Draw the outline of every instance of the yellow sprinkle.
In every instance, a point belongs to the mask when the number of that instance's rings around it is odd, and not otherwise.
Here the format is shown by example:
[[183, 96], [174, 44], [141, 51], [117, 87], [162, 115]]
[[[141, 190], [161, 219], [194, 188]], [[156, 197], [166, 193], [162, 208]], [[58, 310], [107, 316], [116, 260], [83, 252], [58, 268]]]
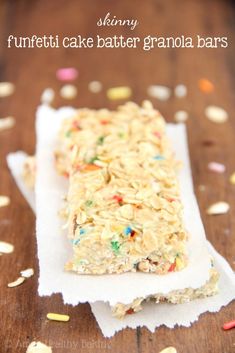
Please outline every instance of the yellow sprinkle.
[[70, 317], [67, 315], [53, 313], [49, 313], [48, 312], [47, 317], [49, 320], [58, 321], [66, 322], [69, 321]]
[[235, 172], [231, 174], [230, 179], [229, 179], [231, 184], [235, 185]]
[[182, 261], [178, 256], [176, 259], [176, 268], [179, 270], [183, 268], [184, 266], [183, 262]]
[[111, 100], [127, 99], [132, 95], [132, 91], [130, 87], [126, 86], [122, 86], [118, 87], [114, 87], [107, 90], [107, 97]]

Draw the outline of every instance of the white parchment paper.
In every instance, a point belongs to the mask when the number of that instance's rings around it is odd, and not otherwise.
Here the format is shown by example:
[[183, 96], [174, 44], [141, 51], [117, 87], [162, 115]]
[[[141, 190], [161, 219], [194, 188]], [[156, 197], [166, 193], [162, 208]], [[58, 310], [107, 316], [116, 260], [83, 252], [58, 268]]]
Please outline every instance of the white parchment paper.
[[[129, 315], [123, 320], [118, 320], [112, 317], [109, 303], [100, 302], [91, 303], [91, 309], [99, 325], [102, 332], [105, 337], [111, 337], [117, 332], [127, 327], [134, 328], [140, 326], [146, 326], [150, 331], [154, 332], [155, 328], [163, 325], [172, 328], [176, 325], [180, 325], [189, 327], [192, 323], [198, 319], [199, 315], [207, 311], [214, 312], [218, 311], [221, 307], [226, 305], [235, 298], [235, 275], [227, 262], [215, 250], [208, 241], [207, 246], [209, 253], [213, 256], [216, 267], [220, 274], [219, 287], [219, 294], [213, 297], [195, 300], [186, 304], [174, 305], [163, 303], [159, 305], [152, 303], [148, 303], [144, 304], [144, 310], [134, 315]], [[35, 196], [33, 191], [28, 189], [22, 180], [21, 173], [23, 164], [26, 157], [25, 152], [19, 152], [8, 154], [7, 159], [8, 165], [17, 184], [22, 193], [30, 204], [33, 210], [35, 210]]]
[[64, 264], [70, 259], [72, 247], [63, 230], [58, 213], [62, 205], [62, 196], [66, 194], [67, 182], [64, 178], [58, 175], [54, 166], [54, 152], [57, 141], [57, 136], [61, 121], [73, 113], [72, 109], [62, 108], [56, 111], [46, 105], [38, 108], [36, 121], [37, 143], [36, 149], [37, 161], [37, 173], [35, 190], [36, 198], [36, 210], [37, 216], [36, 229], [40, 270], [39, 285], [39, 295], [48, 295], [61, 292], [65, 303], [76, 305], [80, 302], [106, 301], [113, 305], [118, 302], [129, 303], [137, 297], [144, 297], [158, 292], [166, 293], [174, 289], [180, 289], [188, 287], [197, 288], [206, 282], [209, 277], [210, 260], [205, 243], [205, 234], [195, 197], [192, 190], [192, 185], [188, 155], [186, 136], [184, 125], [173, 126], [169, 125], [167, 131], [172, 141], [177, 158], [183, 161], [184, 167], [179, 177], [182, 191], [182, 198], [185, 210], [184, 216], [186, 225], [190, 232], [190, 238], [188, 242], [189, 262], [188, 266], [180, 272], [168, 274], [164, 276], [154, 274], [132, 273], [96, 276], [86, 275], [78, 275], [63, 271]]

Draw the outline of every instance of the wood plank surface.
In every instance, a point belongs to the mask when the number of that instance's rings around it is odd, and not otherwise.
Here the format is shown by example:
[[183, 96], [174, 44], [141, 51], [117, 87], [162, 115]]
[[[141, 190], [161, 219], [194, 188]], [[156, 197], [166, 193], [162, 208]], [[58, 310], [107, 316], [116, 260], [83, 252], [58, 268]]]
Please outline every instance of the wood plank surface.
[[[55, 72], [60, 67], [73, 66], [79, 68], [79, 77], [77, 81], [78, 97], [68, 103], [78, 107], [86, 106], [96, 108], [104, 107], [113, 108], [118, 104], [107, 100], [105, 90], [111, 86], [128, 85], [133, 89], [133, 100], [139, 103], [147, 97], [147, 87], [152, 84], [163, 84], [172, 88], [179, 83], [184, 83], [188, 89], [187, 97], [179, 99], [173, 97], [167, 102], [152, 101], [168, 121], [173, 121], [174, 112], [180, 109], [188, 110], [190, 116], [187, 127], [194, 184], [208, 238], [235, 270], [235, 217], [235, 187], [229, 183], [229, 176], [235, 169], [234, 143], [235, 139], [235, 43], [235, 7], [233, 1], [205, 0], [146, 0], [121, 0], [117, 1], [99, 0], [74, 0], [66, 1], [28, 0], [0, 1], [0, 81], [11, 81], [17, 86], [13, 96], [0, 99], [0, 117], [11, 115], [17, 119], [16, 128], [0, 133], [0, 194], [11, 197], [11, 205], [0, 210], [0, 239], [13, 243], [16, 247], [13, 254], [1, 256], [0, 295], [1, 316], [0, 339], [0, 353], [24, 353], [30, 341], [39, 340], [52, 346], [54, 353], [73, 352], [156, 353], [167, 346], [174, 345], [179, 353], [235, 353], [235, 331], [224, 332], [221, 327], [224, 322], [235, 319], [235, 302], [215, 314], [205, 314], [190, 328], [179, 327], [172, 329], [161, 327], [153, 334], [144, 328], [136, 330], [126, 329], [108, 340], [103, 337], [87, 303], [74, 308], [63, 304], [61, 296], [41, 297], [37, 296], [38, 268], [35, 234], [35, 217], [13, 181], [5, 162], [6, 153], [18, 150], [34, 153], [35, 143], [34, 120], [41, 93], [47, 87], [52, 87], [56, 92], [55, 108], [67, 104], [58, 94], [62, 84], [56, 79]], [[86, 36], [136, 35], [142, 37], [149, 35], [177, 36], [182, 34], [194, 37], [198, 34], [206, 36], [228, 36], [229, 46], [225, 49], [154, 49], [150, 51], [140, 49], [31, 49], [7, 48], [6, 38], [11, 34], [17, 36], [43, 35], [76, 36], [80, 34]], [[108, 12], [120, 18], [136, 18], [140, 23], [133, 32], [125, 28], [97, 27], [96, 22]], [[229, 112], [229, 122], [217, 126], [205, 118], [204, 111], [208, 104], [219, 105]], [[205, 211], [209, 204], [220, 200], [228, 201], [231, 207], [229, 214], [214, 217], [207, 216]], [[21, 270], [32, 266], [36, 272], [35, 276], [18, 288], [7, 288], [7, 283], [15, 279]], [[215, 84], [215, 91], [208, 96], [198, 90], [198, 80], [204, 76]], [[47, 312], [62, 312], [71, 315], [70, 323], [49, 322], [46, 318]], [[216, 174], [206, 170], [209, 161], [217, 161], [226, 164], [226, 173]], [[89, 92], [87, 86], [92, 79], [103, 82], [104, 90], [96, 95]], [[207, 140], [215, 142], [210, 146], [204, 146]], [[199, 185], [205, 185], [205, 191], [200, 191]]]

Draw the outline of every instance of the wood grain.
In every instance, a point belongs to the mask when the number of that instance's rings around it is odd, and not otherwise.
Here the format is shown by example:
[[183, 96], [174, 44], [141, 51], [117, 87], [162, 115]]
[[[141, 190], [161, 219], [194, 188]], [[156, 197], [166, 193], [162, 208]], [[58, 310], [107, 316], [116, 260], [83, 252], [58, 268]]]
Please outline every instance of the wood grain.
[[[15, 252], [10, 255], [1, 256], [0, 297], [1, 312], [0, 353], [23, 353], [31, 340], [39, 340], [53, 346], [53, 353], [64, 352], [127, 352], [134, 353], [157, 352], [169, 345], [175, 346], [180, 353], [229, 353], [235, 351], [235, 331], [225, 332], [220, 328], [223, 323], [234, 318], [235, 302], [215, 314], [205, 314], [190, 328], [176, 328], [172, 330], [161, 326], [154, 334], [145, 329], [132, 330], [128, 329], [118, 333], [111, 339], [104, 339], [88, 305], [84, 304], [74, 308], [63, 303], [60, 295], [40, 298], [37, 294], [38, 262], [36, 252], [35, 229], [35, 217], [18, 190], [8, 171], [5, 160], [6, 154], [20, 149], [30, 153], [34, 152], [35, 142], [34, 123], [35, 111], [44, 88], [51, 87], [57, 92], [55, 107], [68, 104], [59, 97], [60, 82], [55, 79], [55, 72], [58, 67], [74, 66], [79, 69], [80, 75], [77, 81], [78, 97], [69, 103], [78, 107], [87, 106], [96, 108], [103, 107], [113, 108], [118, 104], [107, 101], [105, 89], [111, 86], [128, 85], [134, 89], [133, 101], [140, 102], [146, 98], [146, 89], [151, 84], [157, 83], [173, 87], [180, 82], [188, 86], [188, 97], [180, 99], [172, 97], [167, 103], [153, 101], [169, 122], [173, 120], [174, 111], [185, 108], [191, 114], [187, 125], [194, 184], [208, 238], [235, 269], [234, 217], [235, 201], [235, 187], [228, 183], [229, 176], [235, 169], [234, 145], [235, 137], [234, 101], [235, 85], [235, 52], [234, 41], [235, 37], [234, 2], [213, 0], [171, 0], [125, 1], [92, 0], [80, 1], [13, 0], [0, 2], [0, 80], [15, 82], [16, 93], [11, 97], [0, 100], [0, 116], [13, 115], [17, 120], [16, 128], [0, 133], [0, 194], [9, 195], [12, 201], [9, 207], [0, 209], [0, 239], [15, 244]], [[9, 34], [20, 36], [49, 34], [94, 36], [98, 33], [104, 36], [117, 34], [134, 35], [125, 28], [107, 28], [97, 29], [96, 20], [108, 12], [120, 18], [137, 18], [140, 23], [133, 34], [142, 37], [149, 34], [166, 36], [183, 34], [193, 36], [200, 34], [206, 36], [229, 36], [229, 47], [225, 49], [155, 49], [147, 53], [140, 49], [116, 49], [112, 50], [86, 49], [7, 49], [5, 40]], [[225, 108], [230, 116], [228, 123], [220, 126], [207, 121], [203, 111], [208, 104], [216, 104]], [[211, 218], [204, 211], [211, 202], [222, 200], [230, 202], [231, 211], [226, 215]], [[20, 271], [27, 267], [34, 267], [37, 273], [20, 287], [9, 289], [6, 284], [15, 279]], [[197, 81], [203, 77], [210, 79], [216, 86], [214, 94], [202, 95], [197, 86]], [[46, 321], [46, 314], [53, 311], [67, 313], [71, 316], [71, 321], [67, 324]], [[217, 161], [226, 164], [226, 173], [220, 176], [207, 171], [208, 161]], [[104, 84], [104, 91], [96, 96], [88, 92], [87, 85], [91, 80], [99, 80]], [[208, 148], [202, 143], [208, 139], [215, 142]], [[199, 190], [198, 185], [206, 185], [204, 193]]]

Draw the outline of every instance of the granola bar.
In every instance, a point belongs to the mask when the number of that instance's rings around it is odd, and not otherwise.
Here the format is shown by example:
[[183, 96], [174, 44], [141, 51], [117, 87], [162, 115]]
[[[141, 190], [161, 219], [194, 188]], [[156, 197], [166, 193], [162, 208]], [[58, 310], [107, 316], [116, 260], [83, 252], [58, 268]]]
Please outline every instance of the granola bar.
[[187, 235], [182, 218], [182, 206], [177, 175], [177, 171], [179, 164], [175, 159], [165, 132], [165, 121], [158, 111], [154, 110], [150, 102], [144, 102], [141, 107], [133, 103], [129, 102], [114, 111], [103, 109], [99, 110], [81, 109], [72, 117], [63, 121], [58, 140], [58, 148], [55, 153], [56, 165], [59, 172], [69, 178], [69, 186], [66, 213], [68, 221], [68, 234], [73, 246], [74, 255], [72, 260], [66, 265], [66, 269], [82, 274], [122, 273], [129, 271], [138, 271], [162, 274], [183, 269], [187, 264], [187, 254], [186, 247]]
[[127, 315], [135, 313], [141, 311], [145, 302], [152, 301], [156, 303], [156, 304], [160, 303], [165, 302], [173, 304], [180, 304], [189, 302], [196, 299], [209, 297], [214, 295], [218, 293], [218, 283], [219, 275], [216, 269], [212, 267], [210, 271], [210, 277], [208, 281], [201, 287], [196, 289], [188, 288], [180, 290], [176, 290], [172, 291], [167, 294], [157, 294], [149, 296], [146, 298], [139, 298], [135, 299], [132, 303], [128, 304], [124, 304], [120, 303], [117, 304], [111, 308], [113, 316], [119, 319], [123, 319]]

